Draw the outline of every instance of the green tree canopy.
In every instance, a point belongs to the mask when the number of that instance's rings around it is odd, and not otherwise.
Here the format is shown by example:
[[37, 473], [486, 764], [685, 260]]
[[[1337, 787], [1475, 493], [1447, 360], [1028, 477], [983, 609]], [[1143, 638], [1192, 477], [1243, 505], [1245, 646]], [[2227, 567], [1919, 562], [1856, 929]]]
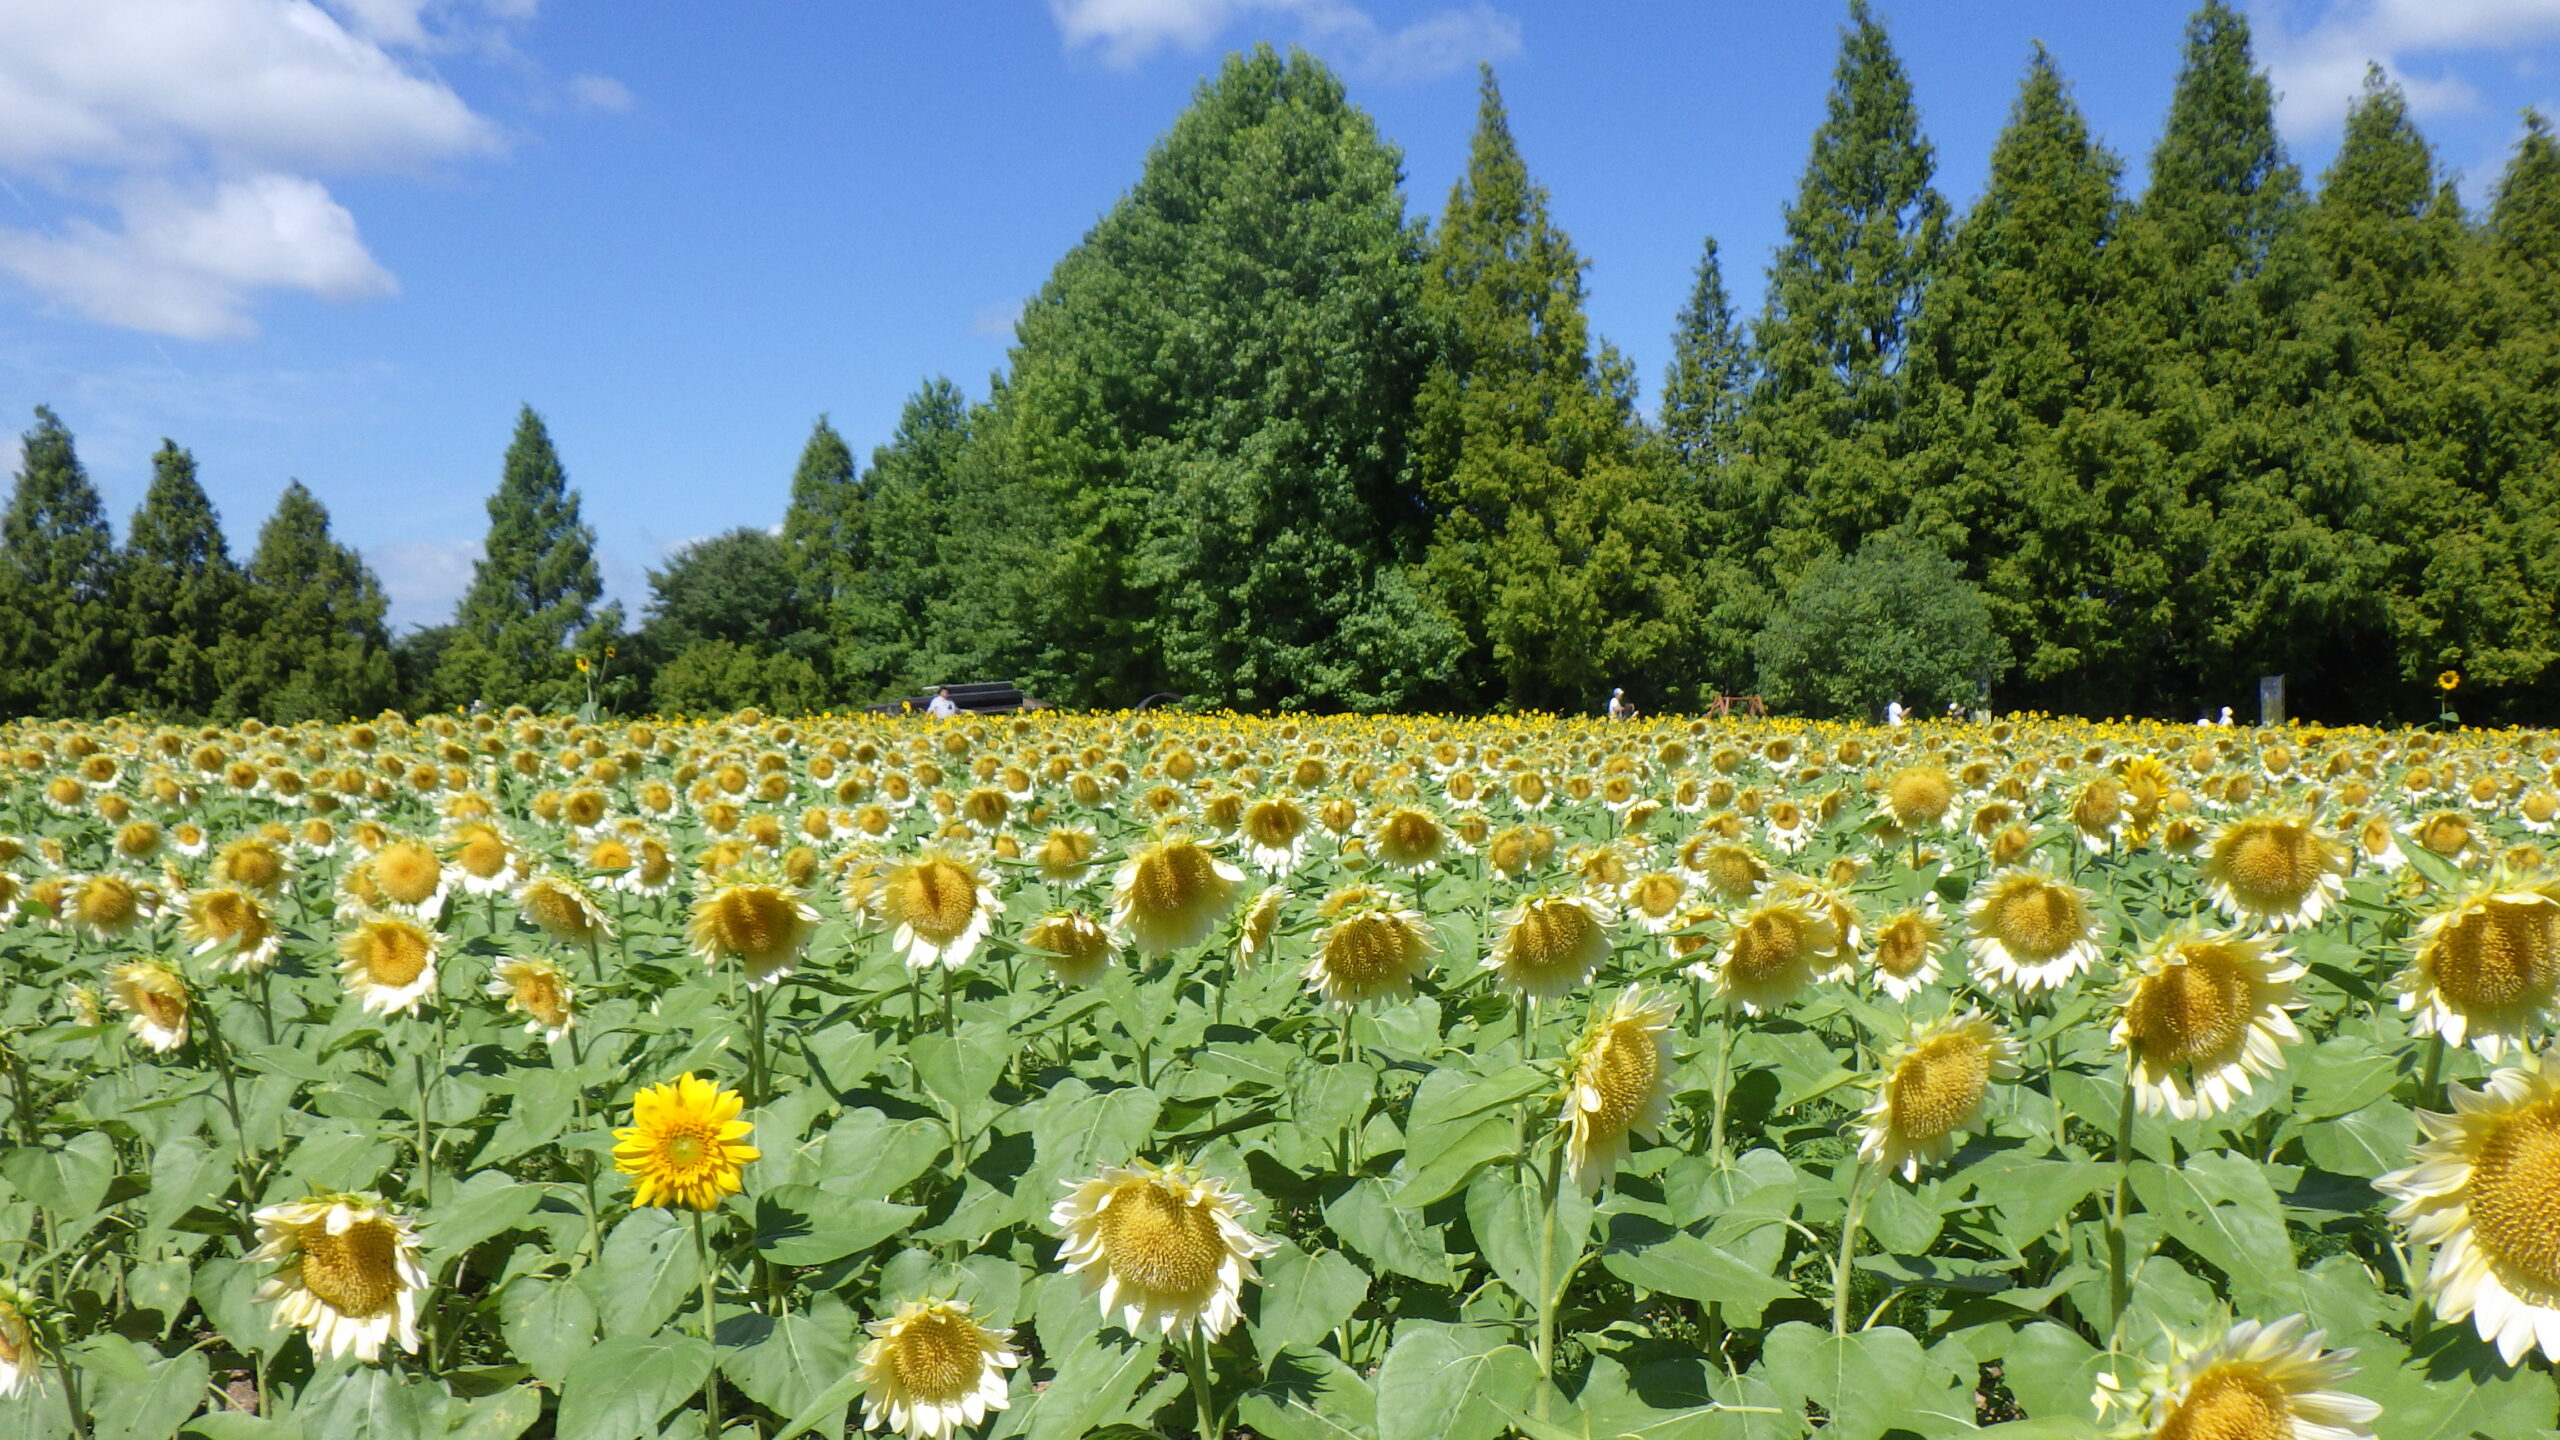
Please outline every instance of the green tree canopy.
[[490, 526], [469, 587], [458, 607], [453, 638], [439, 661], [434, 700], [443, 705], [475, 700], [542, 705], [565, 701], [576, 688], [571, 642], [602, 642], [590, 631], [619, 629], [619, 610], [594, 611], [602, 588], [594, 555], [595, 531], [580, 520], [579, 505], [542, 420], [529, 406], [523, 407], [504, 462], [500, 485], [487, 504]]
[[254, 716], [286, 725], [305, 720], [338, 720], [374, 713], [392, 702], [396, 676], [384, 620], [387, 603], [376, 576], [354, 551], [334, 541], [326, 508], [298, 481], [288, 483], [245, 570], [249, 601], [243, 611], [249, 623], [236, 629], [222, 648], [220, 667], [227, 684], [217, 708], [227, 717]]
[[808, 662], [822, 652], [824, 635], [817, 629], [798, 589], [799, 572], [787, 540], [755, 528], [738, 528], [685, 546], [670, 556], [664, 567], [647, 572], [652, 594], [637, 638], [652, 660], [670, 659], [693, 645], [709, 640], [796, 654]]
[[212, 714], [225, 688], [217, 657], [226, 635], [241, 622], [242, 578], [229, 553], [215, 509], [197, 479], [193, 455], [165, 438], [153, 461], [154, 478], [129, 527], [120, 573], [122, 626], [129, 645], [127, 703], [149, 714], [196, 718]]
[[22, 460], [6, 513], [0, 515], [0, 702], [12, 713], [75, 716], [103, 715], [116, 707], [122, 663], [116, 596], [117, 558], [102, 502], [78, 459], [71, 434], [49, 408], [37, 407], [34, 427], [23, 436]]
[[1889, 530], [1870, 537], [1852, 555], [1819, 562], [1793, 588], [1758, 640], [1759, 690], [1774, 707], [1821, 717], [1875, 719], [1890, 699], [1931, 711], [1951, 701], [1972, 708], [2006, 663], [1985, 599], [1943, 552], [1906, 532]]

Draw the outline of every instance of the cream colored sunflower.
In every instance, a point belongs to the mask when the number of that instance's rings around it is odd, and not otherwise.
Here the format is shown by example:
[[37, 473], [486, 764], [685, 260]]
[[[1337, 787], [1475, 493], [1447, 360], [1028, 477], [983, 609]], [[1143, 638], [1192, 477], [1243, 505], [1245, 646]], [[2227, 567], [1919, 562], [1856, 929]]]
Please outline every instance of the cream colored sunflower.
[[304, 1330], [315, 1358], [326, 1361], [350, 1354], [367, 1363], [377, 1361], [386, 1339], [413, 1354], [420, 1348], [416, 1323], [419, 1295], [428, 1285], [411, 1219], [395, 1212], [376, 1194], [322, 1194], [299, 1202], [268, 1207], [255, 1213], [260, 1245], [247, 1258], [276, 1266], [255, 1295], [260, 1302], [274, 1304], [279, 1321]]
[[593, 945], [614, 934], [612, 924], [585, 886], [565, 876], [546, 872], [529, 879], [516, 891], [515, 900], [522, 917], [552, 939], [568, 944]]
[[2099, 1374], [2095, 1400], [2102, 1419], [2120, 1417], [2120, 1427], [2110, 1433], [2145, 1440], [2374, 1440], [2367, 1424], [2382, 1412], [2376, 1402], [2335, 1388], [2356, 1372], [2347, 1362], [2353, 1350], [2323, 1351], [2321, 1331], [2307, 1331], [2304, 1316], [2290, 1315], [2269, 1324], [2224, 1319], [2213, 1338], [2202, 1343], [2173, 1339], [2169, 1362], [2148, 1364], [2128, 1382], [2112, 1372]]
[[2111, 1041], [2126, 1053], [2136, 1101], [2145, 1114], [2165, 1113], [2182, 1120], [2222, 1113], [2251, 1090], [2251, 1076], [2268, 1076], [2283, 1064], [2282, 1048], [2302, 1040], [2289, 1012], [2302, 1007], [2294, 986], [2305, 968], [2265, 940], [2181, 924], [2152, 941], [2123, 985]]
[[2417, 1112], [2422, 1138], [2411, 1166], [2376, 1179], [2375, 1189], [2399, 1202], [2392, 1215], [2416, 1244], [2436, 1246], [2434, 1261], [2418, 1290], [2439, 1316], [2455, 1322], [2467, 1318], [2511, 1366], [2538, 1346], [2547, 1359], [2560, 1360], [2560, 1082], [2549, 1055], [2526, 1053], [2515, 1066], [2496, 1070], [2479, 1089], [2448, 1085], [2452, 1113]]
[[1732, 916], [1730, 936], [1711, 959], [1693, 963], [1685, 972], [1709, 981], [1717, 998], [1754, 1016], [1769, 1014], [1795, 1001], [1815, 980], [1837, 971], [1843, 961], [1843, 945], [1838, 925], [1823, 907], [1806, 897], [1767, 900]]
[[774, 884], [742, 878], [696, 899], [686, 930], [690, 948], [709, 965], [734, 958], [744, 966], [750, 987], [774, 984], [794, 970], [820, 922], [820, 914], [793, 890]]
[[1128, 1168], [1107, 1167], [1091, 1179], [1071, 1183], [1071, 1193], [1053, 1206], [1049, 1219], [1064, 1237], [1059, 1256], [1067, 1273], [1083, 1275], [1087, 1288], [1098, 1295], [1103, 1316], [1116, 1317], [1132, 1335], [1153, 1328], [1169, 1340], [1184, 1340], [1197, 1333], [1216, 1340], [1240, 1319], [1242, 1285], [1259, 1279], [1255, 1262], [1276, 1250], [1279, 1242], [1253, 1234], [1241, 1221], [1253, 1208], [1220, 1180], [1180, 1161], [1161, 1168], [1135, 1160]]
[[1289, 892], [1285, 885], [1275, 883], [1264, 888], [1244, 908], [1239, 918], [1236, 939], [1236, 959], [1240, 968], [1250, 968], [1270, 951]]
[[1692, 901], [1689, 882], [1679, 873], [1669, 870], [1649, 870], [1638, 875], [1624, 888], [1623, 913], [1649, 934], [1661, 934], [1675, 928]]
[[1975, 1009], [1917, 1028], [1883, 1058], [1875, 1094], [1863, 1112], [1859, 1156], [1915, 1183], [1922, 1169], [1950, 1160], [1968, 1132], [1981, 1127], [1994, 1081], [2016, 1080], [2021, 1074], [2016, 1043], [1992, 1019]]
[[173, 967], [156, 960], [140, 960], [112, 966], [106, 972], [109, 1004], [131, 1016], [127, 1026], [134, 1039], [157, 1054], [180, 1050], [189, 1040], [192, 1000], [188, 987]]
[[1667, 1113], [1672, 1089], [1672, 1069], [1666, 1036], [1676, 1011], [1671, 1001], [1631, 983], [1602, 1013], [1578, 1046], [1559, 1122], [1567, 1131], [1566, 1154], [1575, 1183], [1586, 1193], [1596, 1193], [1631, 1155], [1630, 1135], [1655, 1138]]
[[437, 990], [438, 935], [401, 915], [379, 915], [366, 919], [339, 941], [341, 982], [367, 1013], [388, 1014], [397, 1011], [414, 1016], [422, 1003]]
[[255, 893], [242, 888], [228, 886], [190, 892], [185, 898], [186, 914], [182, 932], [196, 943], [191, 953], [200, 956], [221, 952], [226, 967], [237, 972], [254, 972], [274, 963], [280, 951], [282, 934]]
[[1012, 1330], [978, 1325], [970, 1305], [952, 1298], [902, 1302], [890, 1317], [866, 1326], [871, 1338], [857, 1357], [857, 1374], [864, 1384], [864, 1427], [896, 1429], [912, 1440], [941, 1440], [1009, 1405], [1005, 1371], [1021, 1363], [1011, 1344]]
[[486, 989], [489, 995], [506, 1000], [508, 1011], [527, 1016], [526, 1033], [540, 1035], [553, 1044], [561, 1041], [575, 1025], [575, 989], [566, 972], [549, 960], [534, 958], [505, 960], [495, 966]]
[[1448, 830], [1438, 816], [1415, 806], [1401, 806], [1387, 812], [1377, 820], [1370, 837], [1370, 852], [1383, 866], [1406, 873], [1426, 873], [1436, 868], [1451, 844]]
[[2259, 816], [2225, 823], [2209, 839], [2201, 868], [2214, 902], [2231, 920], [2281, 931], [2313, 926], [2342, 895], [2347, 861], [2342, 847], [2305, 817]]
[[1302, 976], [1307, 990], [1347, 1009], [1367, 1002], [1399, 1000], [1411, 995], [1414, 981], [1429, 970], [1438, 947], [1431, 928], [1421, 912], [1392, 904], [1383, 890], [1371, 890], [1374, 901], [1349, 908], [1315, 937], [1312, 955]]
[[969, 856], [950, 850], [928, 848], [884, 871], [874, 902], [881, 924], [892, 928], [892, 947], [912, 970], [924, 971], [938, 965], [949, 971], [961, 968], [982, 941], [1000, 910], [990, 869]]
[[1608, 928], [1618, 918], [1611, 907], [1590, 895], [1564, 893], [1524, 897], [1499, 920], [1500, 936], [1482, 965], [1506, 987], [1537, 998], [1557, 999], [1589, 979], [1612, 953]]
[[1154, 958], [1203, 943], [1235, 903], [1244, 873], [1201, 842], [1179, 834], [1136, 847], [1114, 876], [1114, 921], [1142, 957]]
[[1958, 791], [1954, 780], [1940, 767], [1929, 765], [1904, 768], [1888, 778], [1879, 797], [1881, 813], [1896, 830], [1907, 833], [1946, 825], [1953, 814]]
[[1081, 910], [1051, 911], [1032, 923], [1023, 933], [1023, 946], [1034, 951], [1062, 986], [1084, 986], [1098, 982], [1108, 968], [1115, 948], [1111, 935], [1102, 924]]
[[1876, 983], [1896, 1001], [1905, 1001], [1940, 978], [1947, 926], [1938, 896], [1931, 892], [1917, 905], [1900, 911], [1874, 927], [1871, 960]]
[[2395, 983], [2399, 1007], [2410, 1015], [2414, 1034], [2441, 1036], [2448, 1045], [2468, 1044], [2494, 1062], [2510, 1044], [2520, 1045], [2548, 1026], [2555, 1007], [2560, 1007], [2560, 878], [2539, 876], [2530, 879], [2501, 873], [2479, 883], [2419, 924], [2413, 961]]
[[72, 878], [66, 900], [64, 916], [76, 929], [99, 940], [113, 940], [150, 920], [157, 912], [157, 896], [148, 888], [113, 872]]
[[2099, 957], [2089, 893], [2041, 868], [2018, 867], [1998, 872], [1983, 884], [1967, 909], [1969, 953], [1985, 971], [1982, 981], [2029, 997], [2056, 989], [2094, 964]]

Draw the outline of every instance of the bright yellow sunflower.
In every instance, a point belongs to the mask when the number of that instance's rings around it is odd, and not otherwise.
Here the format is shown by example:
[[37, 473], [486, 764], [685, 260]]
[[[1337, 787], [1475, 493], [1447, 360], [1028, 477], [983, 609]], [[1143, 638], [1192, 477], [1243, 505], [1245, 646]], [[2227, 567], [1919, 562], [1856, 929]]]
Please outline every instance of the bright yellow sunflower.
[[725, 1195], [741, 1193], [741, 1168], [761, 1156], [755, 1147], [741, 1143], [754, 1126], [738, 1118], [744, 1106], [741, 1095], [687, 1072], [671, 1083], [640, 1089], [634, 1097], [632, 1125], [614, 1130], [616, 1170], [634, 1177], [634, 1206], [685, 1207], [706, 1212], [717, 1207]]

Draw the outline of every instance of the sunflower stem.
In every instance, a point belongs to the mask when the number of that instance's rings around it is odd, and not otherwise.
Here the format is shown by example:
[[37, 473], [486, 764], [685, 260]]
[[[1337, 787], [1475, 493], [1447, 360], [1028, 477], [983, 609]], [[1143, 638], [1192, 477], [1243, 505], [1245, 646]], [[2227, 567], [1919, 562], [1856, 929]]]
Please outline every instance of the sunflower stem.
[[412, 1056], [417, 1092], [416, 1115], [419, 1195], [422, 1208], [432, 1204], [432, 1181], [431, 1142], [428, 1100], [429, 1084], [426, 1058], [422, 1050], [413, 1050]]
[[1834, 1270], [1833, 1324], [1835, 1337], [1848, 1334], [1848, 1320], [1853, 1288], [1853, 1269], [1855, 1253], [1870, 1189], [1868, 1183], [1871, 1167], [1859, 1161], [1855, 1169], [1843, 1221], [1839, 1251]]
[[2130, 1276], [2125, 1216], [2132, 1148], [2132, 1134], [2136, 1111], [2136, 1092], [2129, 1065], [2120, 1103], [2115, 1142], [2115, 1177], [2112, 1190], [2107, 1237], [2109, 1251], [2110, 1349], [2116, 1345], [2129, 1301]]
[[764, 989], [751, 983], [747, 994], [750, 1024], [749, 1069], [749, 1093], [747, 1100], [749, 1107], [759, 1109], [770, 1100], [767, 1065], [767, 998]]
[[1560, 1137], [1550, 1151], [1550, 1158], [1543, 1177], [1543, 1207], [1539, 1259], [1539, 1289], [1535, 1356], [1542, 1379], [1535, 1410], [1541, 1423], [1547, 1419], [1549, 1396], [1554, 1388], [1554, 1364], [1557, 1311], [1560, 1299], [1555, 1273], [1557, 1214], [1565, 1149]]
[[2434, 1103], [2439, 1085], [2446, 1046], [2443, 1034], [2431, 1034], [2423, 1068], [2418, 1099], [2422, 1103]]
[[1213, 1393], [1205, 1329], [1195, 1323], [1184, 1351], [1185, 1367], [1189, 1372], [1194, 1399], [1200, 1440], [1222, 1440], [1223, 1421]]
[[256, 1232], [254, 1216], [257, 1200], [252, 1162], [237, 1092], [236, 1070], [229, 1051], [209, 1006], [204, 1011], [204, 1047], [214, 1061], [224, 1085], [224, 1105], [232, 1124], [235, 1143], [234, 1158], [241, 1189], [241, 1224], [244, 1247], [255, 1248]]
[[946, 1035], [956, 1034], [954, 1015], [953, 995], [956, 973], [949, 965], [940, 965], [941, 982], [940, 990], [942, 1027]]
[[1726, 1141], [1728, 1102], [1731, 1082], [1730, 1069], [1733, 1022], [1730, 1007], [1718, 1006], [1714, 1018], [1718, 1039], [1717, 1063], [1711, 1077], [1712, 1098], [1711, 1153], [1719, 1170], [1729, 1164]]
[[[583, 1185], [590, 1236], [587, 1259], [600, 1258], [603, 1239], [599, 1202], [596, 1189], [597, 1157], [582, 1148], [575, 1162]], [[577, 1028], [573, 1026], [566, 1033], [573, 1075], [572, 1093], [574, 1112], [579, 1133], [583, 1135], [589, 1126], [582, 1048]], [[552, 1057], [556, 1069], [558, 1052], [555, 1047]]]
[[705, 1378], [703, 1392], [708, 1422], [707, 1433], [716, 1438], [723, 1429], [719, 1395], [719, 1370], [716, 1360], [716, 1278], [702, 1210], [694, 1209], [690, 1213], [701, 1280], [701, 1291], [703, 1335], [707, 1345], [714, 1347], [715, 1360]]

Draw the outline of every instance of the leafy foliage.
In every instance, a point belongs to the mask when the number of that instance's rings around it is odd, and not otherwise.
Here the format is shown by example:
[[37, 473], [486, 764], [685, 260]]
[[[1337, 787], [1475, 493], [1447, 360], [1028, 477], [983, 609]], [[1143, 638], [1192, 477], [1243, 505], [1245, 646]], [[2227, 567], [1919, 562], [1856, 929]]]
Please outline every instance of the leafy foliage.
[[501, 483], [487, 504], [491, 525], [433, 681], [435, 702], [447, 705], [499, 697], [549, 703], [565, 699], [573, 686], [573, 650], [600, 648], [600, 636], [620, 629], [618, 611], [598, 615], [592, 608], [603, 591], [594, 556], [595, 532], [580, 519], [578, 503], [541, 418], [525, 406], [506, 454]]
[[1891, 699], [1932, 712], [1949, 701], [1973, 709], [2004, 663], [1986, 602], [1945, 554], [1905, 533], [1885, 532], [1869, 537], [1852, 556], [1817, 563], [1797, 584], [1757, 641], [1760, 691], [1781, 707], [1827, 717], [1878, 717]]

